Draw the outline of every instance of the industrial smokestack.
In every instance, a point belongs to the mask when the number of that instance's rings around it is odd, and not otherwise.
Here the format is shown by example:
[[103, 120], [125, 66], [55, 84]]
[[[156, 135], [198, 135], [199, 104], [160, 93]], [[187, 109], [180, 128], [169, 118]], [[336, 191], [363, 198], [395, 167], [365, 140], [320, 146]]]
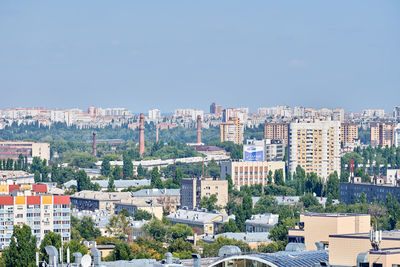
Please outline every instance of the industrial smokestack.
[[201, 142], [201, 117], [199, 114], [197, 117], [197, 143], [200, 144]]
[[93, 155], [95, 156], [97, 155], [97, 151], [96, 138], [96, 132], [93, 132], [93, 136], [92, 151]]
[[156, 142], [160, 141], [159, 140], [159, 126], [157, 123], [156, 128]]
[[141, 157], [142, 157], [145, 150], [144, 137], [144, 117], [143, 113], [140, 113], [139, 128], [139, 152]]

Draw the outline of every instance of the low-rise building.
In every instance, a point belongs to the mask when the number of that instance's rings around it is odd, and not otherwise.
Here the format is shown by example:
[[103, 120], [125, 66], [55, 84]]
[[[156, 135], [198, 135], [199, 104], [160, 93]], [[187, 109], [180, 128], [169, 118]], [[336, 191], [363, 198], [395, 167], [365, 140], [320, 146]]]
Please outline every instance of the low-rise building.
[[134, 216], [134, 213], [138, 210], [142, 210], [146, 211], [151, 214], [155, 217], [161, 220], [163, 216], [163, 205], [158, 203], [154, 203], [156, 202], [152, 200], [139, 199], [133, 198], [126, 198], [128, 199], [123, 199], [119, 202], [114, 203], [115, 211], [115, 215], [123, 210], [127, 210], [129, 212], [130, 216]]
[[223, 233], [215, 235], [211, 237], [207, 237], [202, 240], [209, 243], [215, 242], [214, 241], [214, 240], [221, 236], [229, 239], [233, 239], [244, 242], [245, 243], [252, 249], [257, 250], [260, 245], [266, 245], [272, 242], [273, 241], [269, 239], [269, 233], [263, 232], [241, 232], [237, 233], [227, 232], [228, 233]]
[[350, 214], [328, 213], [302, 213], [300, 216], [300, 221], [295, 229], [289, 229], [288, 235], [289, 239], [289, 242], [304, 243], [307, 250], [316, 250], [316, 242], [322, 243], [330, 249], [329, 235], [336, 235], [360, 233], [366, 233], [370, 231], [370, 220], [371, 218], [369, 214]]
[[265, 232], [269, 233], [270, 229], [272, 228], [278, 223], [279, 219], [279, 215], [277, 214], [266, 213], [264, 214], [260, 214], [252, 215], [251, 219], [247, 219], [245, 222], [246, 230], [246, 232]]
[[14, 185], [15, 184], [33, 184], [35, 183], [34, 179], [34, 175], [26, 172], [24, 171], [0, 171], [0, 184]]
[[363, 183], [360, 181], [348, 183], [340, 183], [339, 188], [340, 198], [340, 202], [345, 202], [343, 203], [349, 204], [356, 203], [360, 198], [363, 193], [364, 193], [366, 197], [367, 203], [371, 203], [375, 200], [378, 204], [381, 201], [385, 201], [389, 193], [395, 198], [400, 199], [400, 187], [388, 184], [383, 184], [383, 180], [384, 179], [379, 179], [375, 181], [382, 183], [382, 184], [370, 183]]
[[268, 184], [268, 175], [270, 170], [274, 174], [276, 170], [281, 170], [283, 174], [283, 180], [285, 180], [285, 162], [281, 161], [274, 162], [258, 161], [229, 161], [225, 162], [221, 162], [221, 179], [226, 179], [227, 175], [230, 175], [234, 186], [237, 188], [246, 185], [250, 186], [256, 184], [261, 184], [265, 185]]
[[[150, 180], [144, 179], [140, 179], [138, 180], [114, 180], [114, 186], [116, 191], [120, 191], [129, 187], [133, 187], [150, 186], [151, 182]], [[97, 183], [100, 187], [101, 191], [107, 191], [108, 189], [108, 180], [92, 180], [90, 181], [94, 184]]]
[[27, 141], [0, 141], [0, 159], [10, 159], [17, 160], [20, 154], [28, 159], [28, 162], [32, 162], [33, 157], [38, 157], [43, 160], [47, 160], [47, 163], [50, 159], [50, 143], [25, 142]]
[[142, 189], [131, 193], [132, 197], [138, 200], [142, 200], [147, 201], [152, 200], [154, 204], [162, 205], [163, 209], [165, 213], [175, 212], [180, 204], [180, 195], [181, 197], [180, 189]]
[[190, 209], [193, 209], [199, 206], [200, 200], [204, 197], [209, 197], [214, 194], [217, 198], [216, 206], [225, 207], [228, 201], [228, 180], [219, 180], [211, 178], [185, 178], [181, 180], [180, 199], [181, 207], [186, 207]]
[[114, 214], [114, 204], [121, 202], [122, 199], [131, 199], [131, 192], [100, 192], [94, 191], [84, 190], [79, 192], [78, 192], [71, 196], [71, 204], [78, 210], [100, 211], [105, 210], [109, 215]]
[[228, 221], [231, 217], [218, 212], [208, 212], [205, 210], [196, 210], [180, 209], [175, 212], [167, 216], [167, 217], [173, 225], [179, 223], [185, 224], [193, 228], [197, 228], [200, 230], [200, 234], [212, 235], [217, 231], [218, 226]]

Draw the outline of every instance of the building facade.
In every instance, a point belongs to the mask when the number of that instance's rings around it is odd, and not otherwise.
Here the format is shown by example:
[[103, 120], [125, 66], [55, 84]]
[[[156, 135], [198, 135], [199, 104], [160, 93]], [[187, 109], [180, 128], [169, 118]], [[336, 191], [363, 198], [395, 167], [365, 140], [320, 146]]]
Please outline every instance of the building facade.
[[316, 122], [308, 123], [304, 122], [300, 123], [290, 123], [289, 130], [289, 170], [291, 173], [295, 172], [297, 166], [301, 166], [307, 174], [313, 172], [324, 179], [328, 178], [328, 175], [336, 171], [340, 176], [340, 122], [336, 121], [318, 121]]
[[51, 231], [61, 235], [63, 241], [70, 241], [70, 201], [69, 196], [63, 195], [31, 195], [11, 196], [0, 196], [0, 246], [3, 248], [8, 247], [10, 243], [14, 225], [28, 225], [32, 230], [32, 234], [37, 237], [38, 242], [43, 239], [45, 234]]
[[357, 139], [358, 141], [358, 128], [357, 124], [353, 123], [346, 122], [341, 124], [341, 142], [343, 146], [348, 146], [346, 145], [353, 144]]
[[17, 160], [20, 154], [27, 157], [29, 162], [34, 157], [38, 157], [43, 160], [46, 159], [48, 163], [50, 159], [50, 144], [48, 143], [24, 142], [26, 141], [0, 141], [0, 159], [6, 159], [11, 158], [9, 159]]
[[277, 214], [266, 213], [264, 214], [260, 214], [252, 215], [251, 219], [247, 219], [245, 222], [246, 230], [246, 232], [269, 232], [271, 228], [272, 228], [277, 224], [278, 224], [279, 219], [279, 215]]
[[243, 156], [245, 161], [283, 161], [285, 154], [285, 146], [283, 140], [278, 140], [264, 139], [262, 140], [248, 139], [243, 147]]
[[246, 185], [250, 186], [256, 184], [261, 184], [265, 185], [268, 184], [268, 174], [270, 170], [274, 174], [278, 170], [282, 170], [283, 174], [283, 178], [285, 181], [285, 162], [281, 161], [274, 162], [256, 161], [230, 161], [228, 162], [221, 162], [221, 179], [226, 179], [227, 175], [230, 175], [234, 186], [237, 188]]
[[288, 143], [288, 131], [289, 125], [286, 123], [265, 123], [264, 128], [264, 139], [279, 139], [284, 140], [285, 143], [283, 144], [287, 145]]
[[383, 147], [387, 146], [391, 147], [394, 143], [394, 134], [395, 124], [391, 123], [383, 122], [374, 122], [376, 123], [371, 123], [370, 128], [370, 136], [371, 146], [379, 146], [379, 145]]
[[378, 204], [381, 201], [385, 201], [389, 193], [400, 201], [400, 187], [396, 186], [388, 185], [379, 185], [368, 183], [340, 183], [339, 188], [340, 192], [340, 196], [339, 201], [348, 204], [356, 203], [360, 198], [363, 192], [366, 196], [367, 203], [372, 203], [375, 199]]
[[239, 118], [235, 117], [232, 118], [226, 122], [221, 123], [220, 128], [220, 137], [221, 142], [230, 141], [231, 141], [236, 144], [240, 144], [239, 145], [243, 143], [243, 135], [244, 127], [242, 122], [241, 122]]
[[190, 209], [193, 209], [199, 206], [200, 200], [204, 197], [209, 197], [212, 195], [216, 195], [217, 199], [216, 205], [222, 207], [226, 207], [228, 200], [228, 180], [215, 180], [211, 178], [185, 178], [181, 180], [181, 190], [180, 194], [181, 198], [180, 202], [182, 207], [186, 207]]

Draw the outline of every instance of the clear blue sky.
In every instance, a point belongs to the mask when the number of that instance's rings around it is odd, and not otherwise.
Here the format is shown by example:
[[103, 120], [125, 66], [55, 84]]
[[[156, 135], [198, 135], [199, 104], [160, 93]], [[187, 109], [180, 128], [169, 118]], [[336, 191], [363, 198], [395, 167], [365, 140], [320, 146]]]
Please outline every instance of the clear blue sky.
[[208, 110], [210, 103], [214, 101], [226, 107], [248, 106], [253, 112], [257, 107], [280, 105], [335, 108], [342, 107], [348, 112], [358, 112], [365, 108], [382, 108], [391, 113], [393, 106], [400, 104], [400, 1], [228, 1], [97, 1], [27, 1], [1, 0], [0, 8], [0, 107], [25, 106], [57, 107], [62, 108], [97, 106], [112, 107], [120, 106], [138, 112], [158, 107], [165, 113], [176, 108], [192, 107]]

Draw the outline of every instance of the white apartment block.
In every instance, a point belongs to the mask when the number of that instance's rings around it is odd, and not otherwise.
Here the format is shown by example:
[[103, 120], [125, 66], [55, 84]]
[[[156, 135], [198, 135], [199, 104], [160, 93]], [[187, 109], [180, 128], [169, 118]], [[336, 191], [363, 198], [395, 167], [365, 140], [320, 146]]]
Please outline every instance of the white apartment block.
[[305, 169], [306, 173], [310, 173], [313, 172], [324, 179], [326, 179], [328, 175], [336, 171], [340, 176], [340, 138], [341, 132], [340, 125], [340, 121], [317, 121], [308, 123], [304, 122], [299, 123], [299, 122], [290, 123], [289, 128], [289, 172], [294, 173], [298, 165]]
[[400, 122], [394, 129], [394, 143], [395, 147], [400, 147]]
[[148, 118], [150, 121], [157, 122], [161, 120], [161, 111], [158, 109], [152, 109], [148, 111]]
[[194, 121], [195, 120], [197, 120], [197, 117], [199, 114], [203, 121], [204, 110], [195, 109], [178, 109], [174, 111], [174, 117], [176, 118], [180, 117], [184, 117], [189, 118]]
[[385, 114], [384, 115], [384, 110], [382, 109], [367, 109], [363, 110], [363, 113], [362, 113], [364, 117], [371, 118], [383, 118]]

